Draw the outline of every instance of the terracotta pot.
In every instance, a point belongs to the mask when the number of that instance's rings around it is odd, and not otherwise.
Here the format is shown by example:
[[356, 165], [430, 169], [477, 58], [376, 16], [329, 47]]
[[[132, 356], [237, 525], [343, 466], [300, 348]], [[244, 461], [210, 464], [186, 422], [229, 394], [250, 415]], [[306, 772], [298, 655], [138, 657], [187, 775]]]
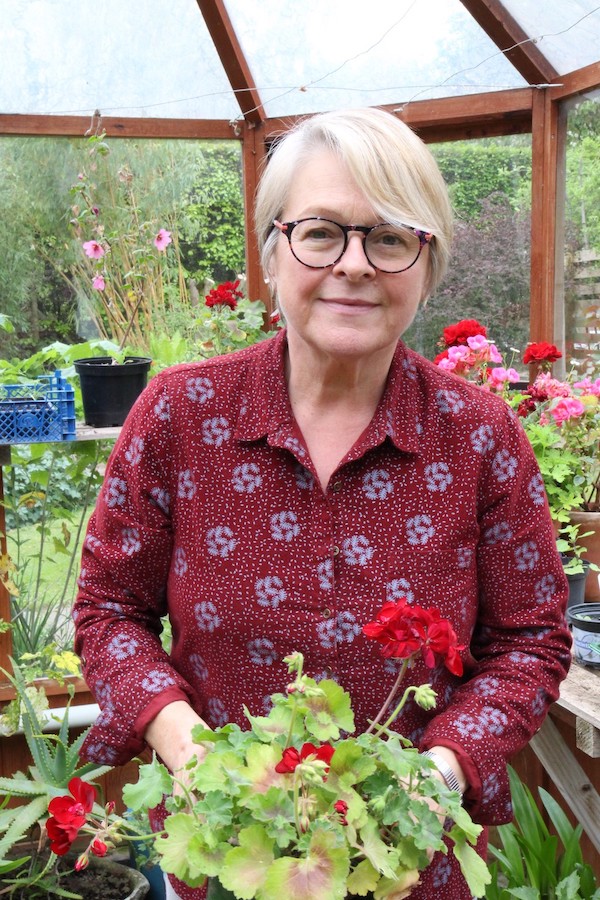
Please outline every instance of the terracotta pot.
[[[592, 533], [586, 537], [578, 538], [577, 543], [586, 548], [585, 561], [600, 567], [600, 512], [574, 511], [569, 514], [571, 523], [580, 527], [580, 534]], [[586, 602], [600, 602], [600, 571], [589, 571], [586, 580], [584, 596]]]

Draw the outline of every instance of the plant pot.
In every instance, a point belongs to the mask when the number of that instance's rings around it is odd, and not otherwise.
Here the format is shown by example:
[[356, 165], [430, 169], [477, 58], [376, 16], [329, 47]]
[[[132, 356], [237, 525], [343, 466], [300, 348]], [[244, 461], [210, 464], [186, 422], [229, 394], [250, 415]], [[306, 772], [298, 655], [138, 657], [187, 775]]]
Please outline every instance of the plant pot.
[[[90, 855], [88, 867], [77, 873], [73, 868], [78, 854], [71, 853], [67, 856], [62, 858], [61, 867], [65, 871], [60, 880], [60, 889], [69, 892], [67, 896], [79, 896], [86, 900], [142, 900], [147, 897], [150, 887], [148, 880], [139, 871], [109, 857], [100, 858]], [[17, 900], [25, 900], [33, 895], [33, 887], [24, 885], [12, 895]], [[36, 891], [34, 897], [56, 898], [57, 894], [54, 890], [45, 893]]]
[[[582, 572], [572, 573], [565, 572], [569, 585], [569, 589], [567, 607], [569, 609], [574, 606], [584, 603], [585, 597], [585, 589], [589, 566], [589, 562], [581, 560], [582, 568]], [[561, 558], [563, 561], [563, 565], [567, 565], [569, 561], [569, 557], [561, 554]]]
[[75, 361], [74, 365], [80, 381], [85, 424], [99, 428], [123, 425], [128, 413], [139, 395], [146, 386], [151, 359], [144, 357], [127, 357], [123, 363], [115, 363], [111, 357], [94, 357]]
[[575, 659], [585, 666], [600, 667], [600, 603], [584, 603], [571, 607], [567, 612], [567, 617], [572, 630], [573, 638], [573, 654]]
[[[577, 543], [586, 549], [585, 558], [586, 563], [593, 563], [600, 568], [600, 512], [590, 512], [575, 510], [569, 513], [571, 523], [580, 526], [580, 534], [584, 535], [588, 532], [592, 532], [587, 537], [577, 538]], [[600, 571], [589, 571], [585, 582], [585, 601], [600, 602]]]

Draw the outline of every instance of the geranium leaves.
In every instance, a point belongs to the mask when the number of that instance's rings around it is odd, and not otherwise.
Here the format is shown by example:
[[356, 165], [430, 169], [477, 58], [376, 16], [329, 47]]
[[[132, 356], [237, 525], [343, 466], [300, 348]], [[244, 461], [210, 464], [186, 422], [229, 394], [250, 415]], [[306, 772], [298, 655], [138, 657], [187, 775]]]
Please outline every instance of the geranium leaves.
[[339, 739], [341, 731], [352, 733], [354, 729], [354, 717], [349, 694], [335, 682], [328, 680], [322, 681], [318, 684], [310, 679], [305, 679], [310, 687], [318, 688], [318, 692], [312, 693], [304, 701], [306, 709], [305, 725], [307, 732], [322, 742]]
[[239, 846], [229, 850], [225, 857], [220, 875], [220, 880], [224, 887], [233, 892], [243, 900], [251, 900], [263, 883], [268, 869], [274, 861], [273, 842], [261, 825], [256, 824], [239, 831]]
[[342, 900], [346, 895], [346, 879], [349, 869], [349, 848], [341, 843], [333, 833], [317, 826], [313, 832], [307, 854], [301, 858], [285, 857], [275, 860], [268, 870], [261, 894], [261, 900], [315, 900], [315, 898], [327, 898], [327, 900]]

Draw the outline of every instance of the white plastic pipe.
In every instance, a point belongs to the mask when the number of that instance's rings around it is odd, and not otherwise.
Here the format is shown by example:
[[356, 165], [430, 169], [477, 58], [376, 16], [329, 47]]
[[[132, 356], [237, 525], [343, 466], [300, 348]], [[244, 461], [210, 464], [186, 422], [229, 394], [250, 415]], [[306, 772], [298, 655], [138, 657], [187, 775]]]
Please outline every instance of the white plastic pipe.
[[[73, 706], [45, 710], [37, 714], [40, 721], [44, 723], [42, 731], [47, 732], [58, 731], [65, 716], [68, 714], [69, 728], [87, 727], [95, 722], [100, 712], [98, 704], [84, 704]], [[0, 721], [0, 735], [6, 736], [12, 734], [23, 734], [22, 721], [16, 731], [10, 731]]]

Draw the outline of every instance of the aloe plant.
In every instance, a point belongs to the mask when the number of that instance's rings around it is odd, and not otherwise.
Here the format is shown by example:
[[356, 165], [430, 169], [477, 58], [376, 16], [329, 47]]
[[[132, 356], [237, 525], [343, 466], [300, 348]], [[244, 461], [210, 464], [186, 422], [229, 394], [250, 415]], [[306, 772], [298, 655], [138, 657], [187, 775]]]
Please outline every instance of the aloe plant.
[[[48, 818], [48, 804], [53, 797], [65, 795], [70, 780], [76, 776], [90, 782], [111, 769], [107, 766], [99, 766], [94, 763], [79, 763], [79, 755], [85, 732], [69, 743], [68, 720], [68, 706], [57, 734], [43, 732], [44, 725], [27, 689], [26, 680], [17, 665], [13, 662], [13, 675], [3, 670], [3, 674], [15, 687], [17, 700], [20, 705], [23, 731], [33, 762], [25, 772], [18, 771], [7, 777], [0, 777], [0, 797], [4, 798], [0, 808], [0, 875], [15, 867], [15, 860], [9, 857], [10, 852], [20, 842], [29, 837], [34, 827]], [[7, 805], [10, 799], [19, 801], [17, 806]]]
[[544, 788], [538, 788], [541, 801], [549, 817], [553, 830], [547, 825], [531, 791], [522, 782], [514, 770], [509, 767], [509, 774], [515, 822], [497, 827], [497, 833], [501, 847], [490, 845], [490, 854], [496, 861], [491, 864], [492, 880], [486, 890], [486, 900], [508, 900], [513, 897], [522, 900], [600, 900], [600, 891], [592, 867], [583, 860], [580, 843], [582, 832], [582, 825], [573, 826], [560, 806]]

